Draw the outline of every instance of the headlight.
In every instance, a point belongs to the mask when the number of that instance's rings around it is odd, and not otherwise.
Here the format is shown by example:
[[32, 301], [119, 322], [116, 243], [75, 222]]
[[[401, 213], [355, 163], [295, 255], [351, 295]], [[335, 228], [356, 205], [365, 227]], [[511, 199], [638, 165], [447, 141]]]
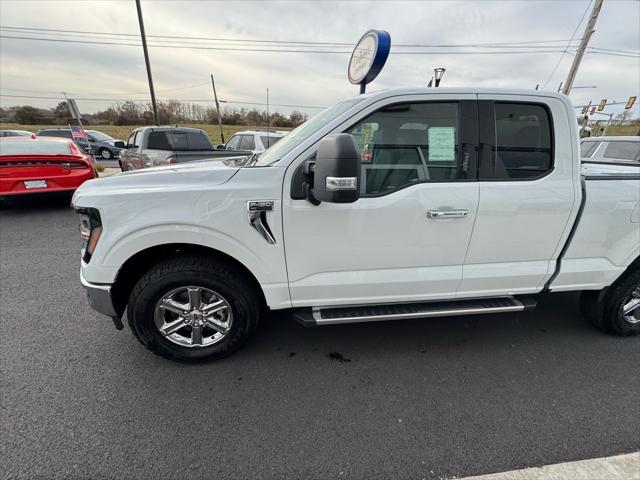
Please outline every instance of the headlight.
[[100, 215], [97, 209], [91, 208], [84, 208], [80, 207], [76, 209], [79, 215], [80, 223], [79, 228], [81, 237], [83, 241], [83, 259], [85, 262], [89, 262], [102, 233], [102, 227]]

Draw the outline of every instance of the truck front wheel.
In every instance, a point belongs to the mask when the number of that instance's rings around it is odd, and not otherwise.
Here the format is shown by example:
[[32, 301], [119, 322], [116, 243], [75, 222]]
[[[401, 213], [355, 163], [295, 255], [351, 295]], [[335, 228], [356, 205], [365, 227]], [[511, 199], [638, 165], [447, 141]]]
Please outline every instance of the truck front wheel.
[[151, 268], [138, 282], [131, 293], [127, 309], [128, 322], [135, 336], [148, 349], [169, 359], [188, 361], [223, 358], [238, 350], [255, 329], [261, 311], [259, 297], [252, 282], [238, 269], [224, 261], [198, 256], [183, 255], [163, 261]]
[[583, 292], [581, 299], [581, 310], [594, 325], [610, 333], [618, 335], [634, 335], [640, 333], [640, 268], [636, 268], [627, 272], [612, 285], [608, 287], [602, 296], [597, 295], [597, 292]]

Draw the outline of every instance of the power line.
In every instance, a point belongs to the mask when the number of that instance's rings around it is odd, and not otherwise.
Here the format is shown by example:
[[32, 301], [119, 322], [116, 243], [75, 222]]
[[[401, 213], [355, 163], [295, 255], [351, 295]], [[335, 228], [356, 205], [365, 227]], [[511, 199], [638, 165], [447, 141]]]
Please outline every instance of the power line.
[[[236, 42], [234, 43], [219, 43], [212, 45], [204, 45], [200, 42], [173, 46], [177, 48], [186, 48], [194, 44], [196, 48], [224, 49], [219, 47], [229, 46], [242, 48], [228, 49], [235, 51], [244, 50], [255, 51], [249, 48], [251, 43], [259, 43], [260, 51], [267, 47], [282, 48], [296, 48], [295, 52], [308, 52], [304, 47], [325, 46], [353, 46], [353, 44], [345, 42], [321, 42], [278, 40], [195, 37], [176, 35], [148, 35], [149, 38], [164, 39], [184, 39], [178, 41], [154, 40], [161, 43], [152, 46], [168, 48], [166, 44], [187, 43], [183, 40], [201, 40], [219, 42]], [[98, 33], [89, 31], [28, 27], [0, 26], [0, 29], [6, 30], [15, 36], [3, 38], [30, 39], [44, 41], [63, 41], [59, 39], [52, 39], [33, 37], [19, 37], [15, 34], [23, 32], [39, 35], [74, 37], [81, 35], [82, 40], [68, 41], [70, 43], [80, 43], [84, 42], [101, 44], [99, 42], [88, 42], [88, 40], [116, 40], [112, 36], [131, 37], [123, 39], [125, 42], [102, 42], [108, 44], [130, 46], [139, 46], [139, 44], [126, 43], [127, 40], [138, 40], [138, 34], [107, 32]], [[547, 40], [534, 40], [515, 42], [476, 43], [462, 44], [395, 44], [393, 48], [479, 48], [483, 49], [498, 48], [520, 49], [563, 48], [559, 45], [548, 45], [561, 42], [568, 42], [560, 52], [564, 54], [569, 53], [568, 48], [577, 46], [572, 44], [577, 30], [584, 19], [584, 14], [571, 39]], [[590, 47], [595, 50], [607, 51], [615, 53], [640, 54], [640, 52], [626, 50]], [[318, 51], [318, 53], [350, 53], [350, 50], [338, 51]], [[395, 52], [397, 54], [412, 54], [412, 52]], [[550, 53], [547, 49], [545, 51], [540, 53]], [[428, 52], [420, 52], [415, 54], [423, 54]], [[451, 52], [442, 52], [447, 54]]]
[[[255, 43], [284, 44], [312, 45], [327, 46], [343, 46], [354, 47], [354, 42], [323, 42], [280, 40], [249, 39], [202, 37], [197, 37], [177, 35], [148, 35], [149, 38], [157, 38], [176, 39], [217, 41], [232, 42]], [[464, 44], [396, 44], [395, 47], [406, 47], [410, 48], [423, 47], [485, 47], [515, 45], [524, 45], [520, 48], [526, 48], [527, 44], [550, 43], [561, 43], [569, 40], [564, 39], [557, 40], [539, 40], [512, 42], [478, 43]], [[3, 29], [44, 32], [51, 32], [83, 34], [91, 36], [97, 36], [96, 32], [88, 31], [60, 29], [51, 29], [31, 27], [0, 26]], [[101, 32], [100, 35], [107, 36], [120, 36], [138, 38], [138, 34], [131, 33]]]
[[[90, 92], [71, 91], [67, 91], [67, 93], [76, 95], [80, 94], [95, 95], [144, 95], [148, 94], [148, 91], [140, 92], [110, 92], [106, 93]], [[62, 92], [59, 90], [46, 91], [44, 90], [37, 90], [23, 89], [7, 88], [3, 87], [2, 90], [33, 93], [49, 93], [56, 94]], [[201, 83], [187, 86], [183, 87], [179, 87], [167, 89], [157, 90], [158, 93], [163, 93], [182, 90], [185, 90], [201, 86], [208, 85], [208, 82]]]
[[[525, 42], [513, 44], [504, 43], [490, 44], [394, 44], [394, 48], [479, 48], [483, 49], [500, 48], [525, 49], [528, 48], [560, 48], [560, 45], [549, 45], [548, 43], [557, 41], [540, 41], [538, 42]], [[0, 30], [4, 30], [8, 33], [15, 35], [22, 34], [27, 34], [43, 36], [67, 37], [91, 40], [119, 40], [107, 35], [113, 35], [108, 33], [69, 34], [63, 33], [35, 32], [23, 30], [18, 31], [5, 27], [0, 26]], [[287, 47], [294, 48], [317, 47], [336, 47], [340, 48], [353, 46], [353, 44], [314, 42], [306, 42], [270, 41], [264, 40], [256, 46], [267, 47], [278, 47], [282, 48]], [[155, 42], [162, 44], [172, 44], [203, 45], [203, 41], [190, 42], [189, 40], [195, 40], [202, 37], [172, 37], [175, 38], [185, 38], [186, 40], [163, 40], [157, 38], [162, 36], [155, 36], [147, 35], [148, 38], [155, 38]], [[219, 47], [223, 46], [244, 47], [248, 47], [252, 46], [253, 41], [249, 40], [230, 40], [224, 42], [243, 42], [241, 43], [214, 43], [209, 45]], [[124, 38], [123, 41], [132, 41], [138, 39], [134, 37], [132, 38]], [[264, 45], [268, 42], [275, 42], [275, 45]], [[352, 50], [345, 50], [346, 54]], [[125, 43], [119, 42], [119, 44], [127, 44]]]
[[[76, 98], [76, 100], [83, 101], [116, 102], [124, 102], [149, 103], [149, 99], [134, 99], [112, 98], [107, 99], [103, 98]], [[33, 99], [54, 100], [62, 100], [62, 96], [38, 96], [20, 95], [0, 94], [0, 97]], [[269, 105], [286, 108], [324, 109], [324, 106], [301, 105], [285, 104], [276, 104], [270, 103]], [[267, 105], [263, 102], [235, 101], [233, 100], [218, 100], [222, 103], [245, 105]], [[215, 101], [211, 99], [168, 99], [163, 101], [175, 100], [181, 102], [204, 103], [211, 103]]]
[[[348, 54], [352, 52], [348, 51], [307, 50], [274, 49], [237, 48], [202, 46], [188, 46], [149, 44], [148, 47], [161, 48], [190, 49], [203, 50], [238, 51], [257, 52], [296, 53], [344, 54]], [[555, 53], [563, 51], [555, 49], [556, 50], [534, 50], [500, 51], [463, 52], [455, 51], [401, 52], [393, 51], [390, 53], [398, 55], [439, 55], [443, 54], [452, 55], [471, 55], [504, 54], [541, 53]], [[64, 43], [102, 45], [129, 46], [141, 47], [140, 43], [129, 43], [71, 40], [28, 37], [0, 35], [0, 38]]]

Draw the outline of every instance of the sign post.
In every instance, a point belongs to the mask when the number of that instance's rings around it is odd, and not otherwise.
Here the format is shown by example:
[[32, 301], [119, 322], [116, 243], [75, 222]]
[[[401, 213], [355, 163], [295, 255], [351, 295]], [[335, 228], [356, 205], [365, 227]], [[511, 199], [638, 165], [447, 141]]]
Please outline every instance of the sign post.
[[360, 39], [353, 50], [348, 67], [348, 78], [350, 83], [360, 85], [360, 94], [366, 93], [366, 85], [375, 79], [382, 69], [385, 64], [389, 54], [391, 43], [390, 34], [383, 30], [368, 30]]

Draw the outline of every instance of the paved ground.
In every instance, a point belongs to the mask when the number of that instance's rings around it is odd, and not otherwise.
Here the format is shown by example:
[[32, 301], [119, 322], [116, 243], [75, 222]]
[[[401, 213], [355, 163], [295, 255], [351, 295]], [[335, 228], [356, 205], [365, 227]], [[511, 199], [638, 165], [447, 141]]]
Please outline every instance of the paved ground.
[[280, 313], [263, 322], [256, 337], [238, 354], [218, 363], [189, 365], [167, 362], [140, 347], [126, 329], [118, 333], [107, 319], [90, 311], [78, 281], [79, 239], [75, 215], [64, 200], [0, 210], [0, 311], [1, 409], [0, 476], [7, 478], [244, 478], [453, 478], [631, 452], [640, 449], [639, 393], [640, 338], [614, 338], [594, 330], [577, 315], [575, 294], [546, 296], [537, 311], [513, 315], [466, 317], [350, 325], [307, 329]]

